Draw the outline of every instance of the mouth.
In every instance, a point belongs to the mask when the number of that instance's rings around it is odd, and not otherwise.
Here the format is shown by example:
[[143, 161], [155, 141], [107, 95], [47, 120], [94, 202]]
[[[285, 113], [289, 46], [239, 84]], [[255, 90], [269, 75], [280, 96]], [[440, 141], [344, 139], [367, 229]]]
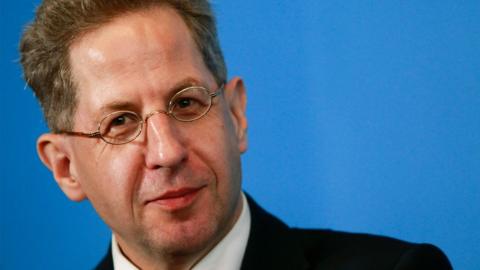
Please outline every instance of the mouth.
[[195, 200], [198, 196], [200, 192], [205, 186], [199, 187], [190, 187], [182, 188], [171, 190], [165, 192], [160, 196], [152, 200], [147, 201], [147, 204], [154, 204], [161, 207], [163, 210], [170, 211], [177, 211], [189, 207]]

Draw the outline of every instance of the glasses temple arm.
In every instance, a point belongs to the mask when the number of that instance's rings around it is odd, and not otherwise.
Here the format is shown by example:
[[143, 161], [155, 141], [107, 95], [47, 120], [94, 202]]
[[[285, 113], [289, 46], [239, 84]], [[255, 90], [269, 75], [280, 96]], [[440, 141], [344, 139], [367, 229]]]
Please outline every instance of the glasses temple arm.
[[82, 132], [68, 131], [60, 131], [59, 134], [64, 134], [76, 136], [88, 137], [92, 138], [96, 137], [100, 137], [100, 132], [96, 131], [97, 132], [87, 133]]
[[218, 96], [224, 89], [225, 84], [222, 84], [218, 89], [216, 92], [210, 94], [210, 95], [212, 98]]

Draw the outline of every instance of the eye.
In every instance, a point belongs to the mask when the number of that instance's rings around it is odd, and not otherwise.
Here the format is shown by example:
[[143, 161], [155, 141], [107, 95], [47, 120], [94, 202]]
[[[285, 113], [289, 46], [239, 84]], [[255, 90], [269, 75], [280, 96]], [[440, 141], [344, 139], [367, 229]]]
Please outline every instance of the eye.
[[106, 123], [107, 123], [109, 128], [113, 128], [117, 127], [128, 126], [134, 124], [138, 121], [138, 117], [134, 114], [129, 112], [119, 112], [119, 113], [111, 115]]
[[207, 112], [210, 106], [211, 98], [208, 92], [209, 91], [202, 87], [197, 87], [193, 86], [180, 91], [171, 99], [169, 110], [176, 119], [182, 121], [190, 121], [194, 120], [203, 115]]
[[110, 126], [119, 126], [125, 124], [127, 120], [127, 116], [123, 115], [117, 117], [113, 119], [112, 120]]
[[177, 100], [175, 106], [179, 108], [186, 108], [190, 106], [196, 102], [198, 102], [190, 98], [184, 97], [181, 98]]
[[104, 118], [100, 125], [100, 132], [103, 137], [107, 140], [117, 142], [114, 140], [124, 140], [128, 138], [134, 134], [139, 130], [140, 124], [140, 118], [135, 113], [126, 111], [119, 111], [111, 114]]

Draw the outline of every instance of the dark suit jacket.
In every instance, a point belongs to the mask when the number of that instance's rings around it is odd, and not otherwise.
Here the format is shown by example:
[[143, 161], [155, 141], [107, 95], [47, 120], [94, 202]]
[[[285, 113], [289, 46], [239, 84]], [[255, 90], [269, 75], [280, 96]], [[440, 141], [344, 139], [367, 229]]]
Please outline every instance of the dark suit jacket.
[[[425, 270], [429, 269], [442, 270], [452, 269], [447, 257], [437, 247], [427, 244], [414, 244], [386, 237], [363, 234], [356, 234], [324, 230], [310, 230], [290, 228], [278, 219], [265, 211], [249, 197], [249, 204], [251, 212], [251, 229], [245, 255], [242, 264], [242, 270], [260, 269], [265, 270], [316, 270], [385, 270]], [[112, 256], [109, 249], [108, 253], [95, 269], [100, 270], [113, 270]]]

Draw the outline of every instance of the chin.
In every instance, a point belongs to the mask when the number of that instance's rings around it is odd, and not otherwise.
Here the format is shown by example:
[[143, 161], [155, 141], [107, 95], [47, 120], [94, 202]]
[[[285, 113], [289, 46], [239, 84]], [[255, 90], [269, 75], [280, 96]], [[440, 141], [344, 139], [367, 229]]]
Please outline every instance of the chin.
[[177, 223], [163, 224], [159, 222], [155, 227], [150, 228], [145, 234], [142, 242], [148, 247], [160, 253], [178, 256], [179, 255], [185, 255], [207, 251], [217, 243], [223, 235], [221, 232], [225, 230], [219, 229], [221, 226], [218, 218], [212, 217], [204, 216], [197, 219], [181, 221]]

